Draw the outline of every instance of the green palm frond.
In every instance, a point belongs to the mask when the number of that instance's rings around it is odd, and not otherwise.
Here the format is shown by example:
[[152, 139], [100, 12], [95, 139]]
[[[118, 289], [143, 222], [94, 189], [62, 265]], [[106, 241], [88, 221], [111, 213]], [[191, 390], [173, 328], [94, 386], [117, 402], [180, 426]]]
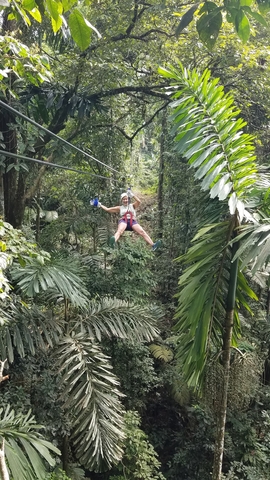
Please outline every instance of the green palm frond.
[[97, 301], [90, 301], [89, 308], [87, 315], [83, 313], [80, 317], [80, 328], [87, 332], [92, 337], [100, 341], [103, 336], [133, 339], [137, 341], [145, 341], [150, 342], [158, 335], [159, 331], [158, 324], [162, 316], [160, 308], [154, 305], [148, 305], [146, 306], [138, 305], [114, 298], [105, 297]]
[[55, 460], [51, 455], [51, 451], [60, 456], [60, 451], [52, 444], [44, 439], [40, 432], [44, 427], [37, 425], [30, 411], [25, 415], [21, 413], [16, 413], [8, 407], [6, 409], [0, 408], [0, 438], [5, 441], [5, 452], [9, 469], [14, 480], [40, 480], [44, 479], [46, 472], [46, 467], [44, 460], [51, 466], [55, 466]]
[[[27, 261], [26, 265], [22, 268], [17, 265], [12, 268], [11, 273], [13, 280], [23, 293], [25, 295], [32, 298], [45, 291], [51, 291], [58, 297], [68, 299], [74, 306], [84, 308], [87, 306], [88, 300], [88, 293], [82, 280], [79, 272], [74, 273], [71, 262], [68, 259], [64, 260], [58, 259], [51, 262], [47, 262], [41, 263], [34, 259], [32, 259]], [[84, 273], [82, 269], [81, 274]]]
[[58, 342], [60, 336], [62, 336], [64, 321], [52, 315], [50, 311], [46, 312], [42, 311], [35, 305], [28, 307], [19, 303], [15, 304], [15, 298], [13, 302], [7, 308], [7, 312], [9, 316], [9, 320], [2, 326], [0, 326], [0, 358], [7, 358], [10, 363], [13, 363], [15, 350], [23, 358], [27, 351], [34, 355], [37, 349], [46, 349], [48, 345], [52, 347]]
[[109, 362], [109, 358], [102, 353], [99, 347], [86, 336], [82, 334], [67, 336], [62, 339], [56, 352], [57, 364], [62, 377], [64, 406], [70, 414], [70, 419], [73, 424], [72, 438], [76, 456], [80, 463], [89, 469], [98, 471], [109, 468], [120, 460], [122, 456], [123, 426], [123, 411], [119, 399], [121, 395], [118, 389], [119, 382], [112, 372], [112, 367]]
[[180, 291], [177, 295], [178, 299], [178, 305], [176, 315], [177, 322], [174, 328], [180, 337], [177, 356], [181, 361], [186, 378], [190, 385], [196, 385], [201, 377], [210, 347], [212, 343], [218, 351], [221, 347], [222, 338], [221, 333], [222, 328], [221, 321], [225, 314], [226, 308], [224, 300], [228, 287], [228, 277], [225, 265], [230, 259], [226, 241], [230, 227], [227, 221], [222, 223], [206, 226], [200, 230], [193, 240], [192, 245], [185, 255], [178, 259], [187, 266], [179, 281]]
[[257, 170], [254, 153], [253, 137], [241, 131], [246, 124], [239, 116], [239, 111], [233, 105], [233, 96], [224, 93], [224, 88], [218, 85], [218, 79], [210, 79], [210, 70], [205, 70], [203, 74], [199, 75], [196, 70], [188, 71], [180, 64], [178, 69], [172, 67], [168, 69], [160, 68], [159, 72], [166, 77], [172, 79], [172, 84], [175, 85], [173, 97], [176, 100], [172, 103], [173, 111], [171, 118], [174, 124], [172, 132], [175, 138], [177, 152], [187, 159], [190, 165], [196, 170], [195, 178], [200, 181], [202, 190], [210, 190], [210, 197], [222, 200], [229, 198], [229, 209], [232, 216], [237, 210], [241, 218], [243, 214], [245, 197], [257, 178]]
[[259, 167], [258, 165], [259, 176], [256, 183], [260, 189], [261, 190], [266, 191], [268, 194], [269, 196], [270, 184], [270, 167], [267, 165], [260, 165]]
[[270, 257], [270, 219], [266, 219], [260, 224], [255, 224], [244, 226], [242, 227], [241, 232], [235, 240], [241, 240], [241, 245], [237, 252], [235, 256], [237, 258], [241, 258], [242, 262], [241, 269], [243, 270], [247, 265], [251, 265], [251, 273], [254, 274], [259, 270], [261, 270], [269, 263]]
[[[178, 305], [175, 317], [177, 322], [174, 328], [179, 336], [179, 344], [177, 350], [177, 357], [181, 361], [188, 384], [194, 386], [200, 382], [208, 356], [212, 353], [222, 351], [222, 342], [223, 320], [226, 314], [227, 305], [226, 301], [229, 287], [232, 252], [231, 248], [227, 241], [231, 233], [231, 223], [227, 221], [218, 224], [206, 225], [199, 230], [186, 254], [180, 257], [181, 263], [188, 265], [179, 281], [180, 291], [177, 295], [178, 299]], [[257, 299], [256, 295], [250, 287], [243, 274], [239, 271], [236, 292], [236, 304], [238, 309], [245, 308], [251, 313], [247, 298]], [[237, 308], [234, 315], [233, 338], [233, 344], [236, 345], [240, 334], [240, 324]]]

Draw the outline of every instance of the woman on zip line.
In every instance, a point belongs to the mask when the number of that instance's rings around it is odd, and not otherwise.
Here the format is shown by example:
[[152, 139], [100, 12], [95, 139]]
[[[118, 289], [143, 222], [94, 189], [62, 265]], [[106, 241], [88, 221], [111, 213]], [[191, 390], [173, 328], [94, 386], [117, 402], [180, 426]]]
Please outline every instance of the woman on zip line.
[[[96, 206], [100, 207], [105, 211], [112, 214], [115, 213], [119, 213], [121, 218], [118, 223], [118, 228], [114, 235], [110, 239], [110, 246], [114, 249], [115, 244], [119, 239], [122, 234], [126, 231], [134, 231], [144, 238], [143, 239], [151, 246], [154, 252], [160, 245], [160, 240], [154, 243], [150, 237], [141, 226], [137, 223], [136, 218], [136, 209], [140, 206], [141, 201], [134, 193], [129, 190], [128, 194], [125, 192], [121, 194], [121, 205], [112, 207], [107, 207], [98, 202]], [[132, 196], [135, 200], [135, 203], [130, 203], [129, 200]]]

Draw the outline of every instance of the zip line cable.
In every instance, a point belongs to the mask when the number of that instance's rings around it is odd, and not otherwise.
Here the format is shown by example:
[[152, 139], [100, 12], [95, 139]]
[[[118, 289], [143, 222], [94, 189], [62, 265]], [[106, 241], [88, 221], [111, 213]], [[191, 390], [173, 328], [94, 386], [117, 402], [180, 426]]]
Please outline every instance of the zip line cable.
[[86, 171], [79, 170], [65, 166], [60, 165], [44, 161], [37, 159], [32, 158], [21, 155], [8, 152], [4, 150], [0, 150], [0, 155], [3, 155], [7, 157], [18, 158], [23, 160], [30, 161], [51, 167], [63, 169], [86, 175], [90, 175], [96, 177], [102, 178], [108, 180], [114, 181], [116, 180], [111, 180], [111, 178], [96, 174], [91, 173]]
[[53, 137], [86, 156], [87, 157], [106, 167], [108, 169], [119, 174], [121, 174], [119, 171], [102, 162], [93, 156], [87, 153], [78, 147], [77, 147], [66, 140], [55, 134], [49, 130], [15, 109], [4, 102], [0, 100], [0, 106], [1, 106], [6, 109], [18, 116], [19, 116], [28, 122], [32, 124], [40, 129], [44, 131]]

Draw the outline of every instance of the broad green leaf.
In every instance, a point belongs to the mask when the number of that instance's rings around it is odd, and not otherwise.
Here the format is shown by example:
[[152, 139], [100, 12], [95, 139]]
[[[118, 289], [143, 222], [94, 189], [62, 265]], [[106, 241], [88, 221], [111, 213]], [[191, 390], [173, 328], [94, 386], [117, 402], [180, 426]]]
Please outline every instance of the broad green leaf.
[[46, 8], [50, 15], [52, 19], [56, 22], [58, 21], [59, 13], [60, 13], [58, 9], [58, 2], [57, 2], [54, 0], [44, 0], [44, 1]]
[[245, 43], [246, 43], [249, 38], [250, 34], [250, 26], [249, 21], [245, 14], [244, 14], [243, 10], [239, 10], [235, 18], [235, 28], [240, 39]]
[[248, 11], [246, 12], [251, 16], [257, 21], [261, 24], [266, 27], [268, 27], [268, 23], [267, 22], [263, 16], [257, 12], [250, 9], [247, 10], [245, 7], [245, 9], [243, 8], [244, 11]]
[[176, 36], [179, 36], [182, 31], [192, 22], [194, 15], [200, 4], [198, 3], [196, 3], [183, 15], [179, 24], [177, 27], [175, 32]]
[[23, 0], [22, 4], [22, 8], [23, 8], [28, 11], [32, 10], [37, 7], [35, 0]]
[[62, 16], [60, 14], [55, 21], [55, 19], [54, 18], [51, 18], [51, 21], [54, 34], [55, 32], [56, 34], [61, 27], [63, 22], [62, 20]]
[[40, 23], [42, 22], [42, 18], [40, 12], [37, 8], [33, 8], [35, 9], [30, 10], [29, 13], [36, 21]]
[[30, 26], [31, 24], [30, 20], [27, 14], [26, 15], [26, 11], [22, 8], [21, 9], [19, 5], [16, 1], [15, 6], [15, 7], [20, 15], [24, 22], [27, 26]]
[[62, 0], [63, 7], [63, 11], [64, 13], [68, 11], [76, 4], [77, 4], [77, 0]]
[[87, 25], [83, 16], [78, 9], [74, 9], [70, 15], [68, 20], [68, 24], [71, 31], [72, 37], [76, 43], [82, 51], [86, 49], [90, 44], [91, 35], [92, 29]]
[[212, 50], [216, 42], [222, 23], [222, 13], [218, 10], [213, 12], [208, 13], [204, 13], [197, 22], [196, 27], [200, 38], [206, 45], [210, 50]]

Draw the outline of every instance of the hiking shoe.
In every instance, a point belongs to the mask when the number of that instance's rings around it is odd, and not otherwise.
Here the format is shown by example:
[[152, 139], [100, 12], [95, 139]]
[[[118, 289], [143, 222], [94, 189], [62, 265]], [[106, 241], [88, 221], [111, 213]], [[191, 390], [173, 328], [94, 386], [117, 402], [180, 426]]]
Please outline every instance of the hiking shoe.
[[112, 249], [113, 248], [115, 247], [115, 238], [113, 235], [111, 238], [110, 236], [109, 245]]
[[156, 251], [161, 245], [161, 240], [159, 240], [155, 242], [152, 246], [152, 251]]

